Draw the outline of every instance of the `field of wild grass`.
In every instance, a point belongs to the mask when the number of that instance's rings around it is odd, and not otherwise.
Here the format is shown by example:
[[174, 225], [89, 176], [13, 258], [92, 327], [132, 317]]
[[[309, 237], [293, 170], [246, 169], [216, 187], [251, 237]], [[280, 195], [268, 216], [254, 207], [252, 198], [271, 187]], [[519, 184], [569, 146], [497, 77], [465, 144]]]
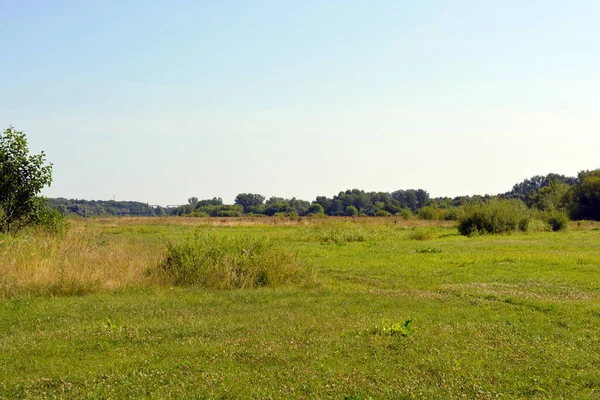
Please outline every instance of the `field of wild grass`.
[[571, 223], [567, 231], [463, 237], [452, 223], [428, 223], [389, 218], [270, 219], [114, 218], [75, 220], [64, 238], [31, 231], [13, 237], [0, 235], [0, 398], [530, 398], [599, 398], [600, 384], [600, 225], [593, 223]]

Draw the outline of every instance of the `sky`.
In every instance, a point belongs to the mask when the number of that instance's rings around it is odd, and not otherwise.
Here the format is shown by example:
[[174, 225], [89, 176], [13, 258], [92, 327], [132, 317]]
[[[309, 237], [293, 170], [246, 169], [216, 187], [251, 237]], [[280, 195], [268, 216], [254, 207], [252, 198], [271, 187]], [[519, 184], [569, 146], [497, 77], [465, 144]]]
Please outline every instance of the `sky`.
[[53, 167], [53, 184], [42, 193], [49, 197], [132, 200], [162, 205], [184, 204], [192, 195], [201, 199], [219, 197], [231, 204], [238, 192], [311, 200], [320, 194], [330, 197], [347, 188], [389, 192], [400, 189], [426, 189], [432, 197], [504, 193], [526, 178], [551, 172], [573, 176], [582, 170], [600, 168], [600, 23], [600, 1], [539, 0], [360, 1], [344, 0], [262, 1], [52, 0], [0, 0], [0, 130], [12, 126], [26, 133], [31, 153], [45, 152]]

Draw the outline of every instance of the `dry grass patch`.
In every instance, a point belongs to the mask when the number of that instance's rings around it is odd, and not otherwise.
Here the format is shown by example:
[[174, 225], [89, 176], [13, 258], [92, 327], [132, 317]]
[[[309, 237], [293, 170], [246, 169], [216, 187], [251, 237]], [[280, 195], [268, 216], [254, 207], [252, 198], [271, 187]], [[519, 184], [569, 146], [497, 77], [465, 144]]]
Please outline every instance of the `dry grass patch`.
[[115, 289], [134, 284], [141, 284], [147, 281], [144, 277], [144, 271], [150, 266], [156, 263], [161, 251], [157, 249], [126, 238], [114, 237], [88, 232], [81, 226], [68, 232], [64, 237], [39, 233], [16, 236], [0, 236], [0, 297], [10, 297], [21, 294], [60, 295], [80, 295], [104, 289]]

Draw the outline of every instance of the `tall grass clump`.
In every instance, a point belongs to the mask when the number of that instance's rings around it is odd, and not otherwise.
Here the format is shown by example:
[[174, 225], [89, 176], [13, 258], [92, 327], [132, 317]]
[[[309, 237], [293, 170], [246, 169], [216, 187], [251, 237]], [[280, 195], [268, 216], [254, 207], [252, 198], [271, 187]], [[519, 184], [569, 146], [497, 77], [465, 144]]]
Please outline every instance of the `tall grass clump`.
[[108, 289], [110, 290], [146, 282], [144, 272], [147, 267], [156, 263], [160, 256], [153, 247], [137, 241], [133, 241], [123, 237], [113, 237], [88, 231], [79, 226], [74, 229], [70, 229], [63, 235], [54, 234], [47, 231], [33, 228], [24, 230], [15, 235], [0, 234], [0, 299], [26, 294], [52, 296], [82, 295]]
[[409, 239], [422, 241], [425, 240], [430, 240], [435, 238], [436, 237], [436, 233], [434, 228], [430, 227], [415, 227], [413, 229], [409, 235]]
[[493, 198], [485, 202], [479, 202], [464, 206], [458, 217], [459, 223], [459, 232], [464, 235], [470, 236], [480, 234], [487, 234], [510, 233], [518, 230], [523, 231], [527, 231], [530, 220], [530, 211], [522, 201], [518, 200], [509, 200]]
[[288, 283], [300, 282], [304, 277], [305, 270], [300, 266], [297, 255], [277, 246], [273, 239], [263, 238], [254, 238], [246, 236], [237, 236], [219, 237], [207, 233], [195, 235], [175, 244], [169, 244], [164, 258], [160, 263], [158, 269], [161, 274], [174, 285], [183, 286], [199, 286], [216, 289], [227, 289], [250, 288], [265, 286], [275, 286]]

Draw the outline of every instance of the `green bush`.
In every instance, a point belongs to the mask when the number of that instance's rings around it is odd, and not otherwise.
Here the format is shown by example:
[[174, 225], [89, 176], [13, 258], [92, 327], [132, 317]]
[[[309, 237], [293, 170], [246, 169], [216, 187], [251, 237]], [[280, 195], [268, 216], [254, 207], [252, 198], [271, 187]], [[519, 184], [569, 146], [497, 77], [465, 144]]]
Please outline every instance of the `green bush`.
[[30, 221], [30, 225], [55, 234], [64, 235], [68, 228], [68, 224], [63, 214], [56, 209], [49, 208], [46, 204], [46, 200], [42, 198], [36, 198], [36, 205], [33, 212], [29, 217]]
[[414, 216], [412, 212], [409, 208], [404, 208], [398, 213], [395, 214], [398, 215], [402, 217], [402, 218], [406, 220], [410, 220], [414, 218]]
[[542, 219], [547, 223], [550, 230], [555, 231], [565, 230], [567, 227], [569, 219], [568, 215], [562, 211], [555, 210], [551, 211], [547, 211], [542, 214]]
[[421, 208], [417, 211], [417, 215], [419, 219], [426, 220], [440, 220], [443, 218], [444, 214], [444, 210], [441, 209], [437, 207], [431, 206], [426, 206]]
[[324, 210], [323, 206], [317, 203], [313, 204], [308, 208], [307, 213], [309, 215], [320, 214], [324, 214]]
[[346, 208], [345, 213], [346, 216], [358, 216], [359, 214], [358, 210], [355, 206], [351, 205]]
[[385, 217], [389, 216], [389, 213], [385, 210], [378, 210], [374, 215], [377, 217]]
[[169, 244], [164, 258], [159, 265], [159, 270], [173, 285], [188, 286], [200, 286], [208, 288], [221, 289], [253, 288], [263, 286], [272, 286], [301, 281], [305, 275], [305, 271], [299, 264], [297, 255], [286, 251], [275, 244], [273, 240], [265, 238], [253, 238], [245, 236], [219, 237], [205, 233], [196, 235], [176, 244]]
[[485, 202], [479, 202], [464, 206], [458, 216], [460, 233], [464, 235], [489, 234], [493, 234], [513, 232], [518, 230], [527, 231], [530, 219], [530, 212], [524, 203], [519, 200], [509, 200], [493, 198]]

